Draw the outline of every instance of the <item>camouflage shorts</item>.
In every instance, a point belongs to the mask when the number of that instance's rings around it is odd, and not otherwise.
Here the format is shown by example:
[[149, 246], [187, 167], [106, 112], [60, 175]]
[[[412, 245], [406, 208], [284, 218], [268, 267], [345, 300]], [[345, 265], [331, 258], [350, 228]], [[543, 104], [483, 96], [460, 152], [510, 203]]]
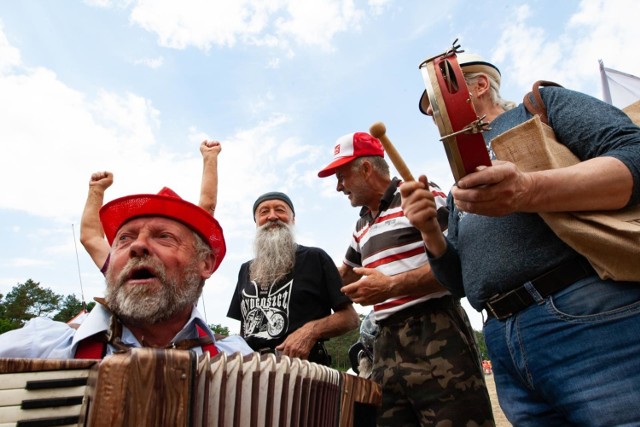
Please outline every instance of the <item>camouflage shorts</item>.
[[378, 409], [377, 426], [494, 426], [491, 404], [482, 373], [480, 361], [470, 323], [458, 300], [451, 297], [442, 297], [407, 309], [380, 322], [380, 331], [374, 346], [374, 362], [372, 379], [381, 384], [383, 395], [382, 407]]

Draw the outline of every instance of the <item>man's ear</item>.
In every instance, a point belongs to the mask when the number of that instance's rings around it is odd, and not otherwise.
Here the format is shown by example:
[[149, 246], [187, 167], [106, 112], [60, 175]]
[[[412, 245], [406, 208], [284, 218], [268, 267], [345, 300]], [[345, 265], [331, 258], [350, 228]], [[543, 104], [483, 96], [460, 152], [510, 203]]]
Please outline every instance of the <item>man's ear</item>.
[[369, 160], [363, 160], [361, 166], [361, 172], [365, 178], [370, 176], [373, 170], [373, 166]]
[[489, 79], [486, 75], [482, 74], [479, 74], [476, 80], [477, 90], [478, 91], [477, 96], [479, 98], [490, 91], [490, 84]]
[[216, 256], [211, 254], [199, 262], [200, 275], [203, 280], [210, 278], [214, 271]]

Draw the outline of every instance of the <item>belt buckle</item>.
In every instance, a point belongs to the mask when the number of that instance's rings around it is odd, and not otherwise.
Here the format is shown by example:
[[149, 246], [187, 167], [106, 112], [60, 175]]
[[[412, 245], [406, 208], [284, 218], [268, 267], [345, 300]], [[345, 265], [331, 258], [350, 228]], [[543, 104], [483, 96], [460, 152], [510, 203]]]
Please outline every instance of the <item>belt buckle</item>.
[[508, 314], [500, 314], [496, 311], [492, 305], [492, 303], [494, 303], [502, 299], [511, 293], [511, 291], [506, 294], [502, 295], [498, 294], [493, 295], [485, 304], [487, 308], [493, 315], [496, 319], [500, 320], [504, 320], [514, 314], [511, 312], [506, 313]]

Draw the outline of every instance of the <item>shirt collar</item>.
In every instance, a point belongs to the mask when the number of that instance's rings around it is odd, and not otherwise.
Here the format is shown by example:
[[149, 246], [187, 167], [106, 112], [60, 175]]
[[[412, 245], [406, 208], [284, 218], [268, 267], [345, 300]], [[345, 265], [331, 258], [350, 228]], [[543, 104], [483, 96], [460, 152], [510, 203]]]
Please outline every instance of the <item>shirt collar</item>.
[[[72, 346], [75, 347], [78, 342], [98, 333], [107, 331], [109, 326], [111, 312], [101, 304], [97, 303], [95, 306], [80, 326], [73, 337]], [[173, 339], [172, 343], [186, 339], [198, 338], [198, 333], [196, 327], [198, 325], [210, 336], [215, 340], [211, 331], [200, 313], [194, 305], [189, 319], [184, 326]], [[123, 325], [122, 335], [121, 339], [124, 344], [136, 347], [142, 347], [133, 334], [127, 327]]]
[[[398, 178], [394, 176], [383, 194], [382, 198], [380, 200], [378, 210], [378, 215], [387, 209], [392, 201], [394, 197], [398, 187], [402, 181]], [[360, 211], [359, 216], [364, 217], [368, 215], [371, 217], [371, 210], [367, 206], [363, 206]]]

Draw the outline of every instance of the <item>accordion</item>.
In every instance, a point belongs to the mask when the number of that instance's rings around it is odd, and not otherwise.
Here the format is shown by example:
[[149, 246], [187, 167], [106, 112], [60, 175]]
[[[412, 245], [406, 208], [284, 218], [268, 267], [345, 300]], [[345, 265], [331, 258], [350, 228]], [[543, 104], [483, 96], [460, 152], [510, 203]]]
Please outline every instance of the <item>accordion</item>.
[[0, 426], [11, 425], [31, 427], [61, 425], [115, 426], [353, 426], [355, 412], [370, 410], [381, 404], [381, 391], [377, 383], [297, 358], [254, 353], [248, 356], [219, 354], [211, 359], [208, 354], [198, 355], [190, 351], [141, 348], [94, 360], [0, 359]]

